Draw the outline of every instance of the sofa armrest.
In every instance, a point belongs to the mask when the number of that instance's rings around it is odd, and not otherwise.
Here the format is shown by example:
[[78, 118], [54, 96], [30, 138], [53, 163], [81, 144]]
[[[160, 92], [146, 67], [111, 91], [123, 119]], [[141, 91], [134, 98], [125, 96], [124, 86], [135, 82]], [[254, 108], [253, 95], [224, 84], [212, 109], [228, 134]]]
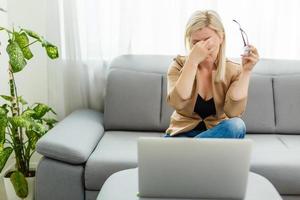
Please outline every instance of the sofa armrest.
[[86, 162], [88, 158], [102, 137], [104, 133], [103, 122], [103, 113], [91, 110], [86, 109], [84, 110], [78, 110], [72, 113], [59, 123], [40, 139], [37, 143], [37, 152], [47, 157], [65, 162], [72, 164], [80, 164]]

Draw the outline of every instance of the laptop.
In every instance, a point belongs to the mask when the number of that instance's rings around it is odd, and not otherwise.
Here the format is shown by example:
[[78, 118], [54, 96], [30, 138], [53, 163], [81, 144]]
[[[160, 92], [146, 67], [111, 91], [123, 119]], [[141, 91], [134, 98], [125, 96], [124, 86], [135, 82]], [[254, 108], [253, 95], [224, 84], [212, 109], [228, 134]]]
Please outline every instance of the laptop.
[[248, 139], [221, 139], [203, 138], [199, 139], [191, 138], [176, 138], [140, 137], [138, 140], [138, 185], [139, 191], [138, 193], [140, 197], [159, 198], [211, 198], [244, 199], [247, 186], [248, 175], [250, 168], [250, 160], [252, 145], [252, 140]]

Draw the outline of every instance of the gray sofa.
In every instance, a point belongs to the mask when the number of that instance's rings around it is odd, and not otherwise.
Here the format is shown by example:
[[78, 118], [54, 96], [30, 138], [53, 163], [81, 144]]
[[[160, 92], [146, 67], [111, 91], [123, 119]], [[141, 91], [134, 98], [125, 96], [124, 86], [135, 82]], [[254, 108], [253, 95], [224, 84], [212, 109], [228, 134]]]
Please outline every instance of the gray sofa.
[[[172, 109], [166, 103], [167, 82], [166, 75], [168, 67], [174, 56], [142, 55], [124, 55], [113, 59], [108, 71], [105, 100], [104, 113], [86, 109], [75, 111], [63, 120], [37, 143], [37, 151], [44, 156], [39, 163], [36, 175], [36, 200], [95, 200], [100, 189], [107, 178], [112, 174], [121, 170], [137, 167], [137, 138], [141, 136], [152, 136], [161, 137], [168, 126]], [[251, 162], [251, 171], [262, 175], [271, 181], [285, 200], [300, 199], [300, 78], [300, 61], [261, 59], [253, 71], [250, 84], [247, 108], [242, 118], [245, 122], [247, 127], [247, 137], [254, 140], [254, 145]]]

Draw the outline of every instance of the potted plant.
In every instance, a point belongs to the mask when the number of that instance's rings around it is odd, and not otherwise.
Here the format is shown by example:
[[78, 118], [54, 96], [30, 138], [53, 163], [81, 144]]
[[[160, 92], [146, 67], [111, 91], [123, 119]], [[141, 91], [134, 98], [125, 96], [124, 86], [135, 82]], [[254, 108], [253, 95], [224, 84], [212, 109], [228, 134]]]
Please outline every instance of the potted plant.
[[[35, 173], [34, 169], [30, 169], [30, 160], [36, 148], [36, 142], [53, 127], [57, 121], [53, 118], [48, 118], [47, 112], [55, 114], [52, 108], [42, 103], [37, 103], [30, 105], [22, 98], [24, 97], [18, 95], [17, 86], [15, 80], [15, 74], [20, 73], [26, 65], [28, 60], [32, 59], [33, 55], [30, 49], [31, 45], [38, 43], [44, 48], [49, 58], [54, 59], [58, 58], [58, 51], [57, 47], [47, 41], [41, 36], [33, 31], [21, 28], [17, 31], [1, 27], [0, 26], [0, 31], [5, 31], [8, 35], [8, 43], [6, 49], [9, 58], [8, 67], [9, 87], [10, 91], [10, 95], [0, 95], [4, 102], [4, 104], [0, 105], [0, 173], [1, 173], [11, 154], [14, 153], [14, 167], [8, 171], [3, 173], [4, 179], [8, 179], [9, 183], [12, 187], [13, 195], [17, 195], [21, 199], [28, 199], [29, 196], [33, 196], [33, 191], [27, 191], [34, 188], [34, 182], [30, 181], [32, 185], [28, 185], [29, 177], [35, 177]], [[8, 183], [4, 181], [7, 194], [10, 189], [8, 187]]]

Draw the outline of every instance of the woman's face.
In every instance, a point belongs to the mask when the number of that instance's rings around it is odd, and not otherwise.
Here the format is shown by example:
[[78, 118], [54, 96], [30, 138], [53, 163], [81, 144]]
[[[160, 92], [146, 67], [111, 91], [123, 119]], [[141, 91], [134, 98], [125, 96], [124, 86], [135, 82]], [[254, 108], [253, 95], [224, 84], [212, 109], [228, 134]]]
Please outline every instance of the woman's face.
[[219, 51], [220, 45], [223, 41], [223, 36], [222, 38], [212, 29], [208, 27], [206, 27], [196, 31], [192, 32], [190, 40], [191, 42], [191, 48], [198, 42], [202, 40], [204, 40], [202, 41], [208, 40], [208, 48], [211, 49], [213, 48], [213, 52], [202, 62], [206, 63], [213, 64], [216, 60]]

